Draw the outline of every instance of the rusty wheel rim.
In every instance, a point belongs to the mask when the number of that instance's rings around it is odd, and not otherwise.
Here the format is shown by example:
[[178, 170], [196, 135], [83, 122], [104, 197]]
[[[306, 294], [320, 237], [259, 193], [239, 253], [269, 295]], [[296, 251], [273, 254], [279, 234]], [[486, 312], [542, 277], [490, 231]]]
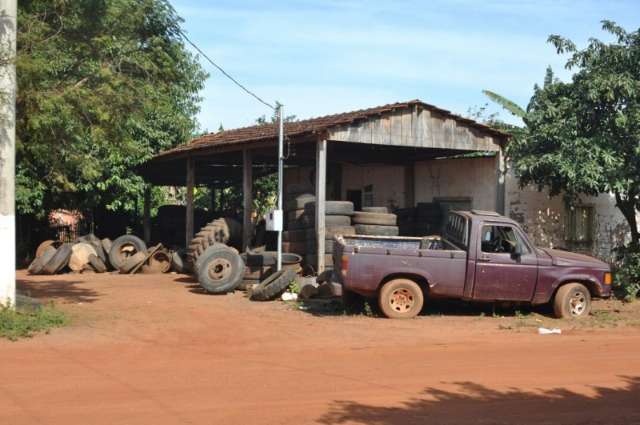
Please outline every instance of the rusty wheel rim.
[[583, 293], [579, 292], [575, 292], [569, 299], [569, 303], [570, 309], [572, 316], [579, 316], [583, 315], [586, 309], [587, 304], [586, 297]]
[[414, 294], [409, 290], [405, 288], [398, 288], [392, 292], [389, 298], [389, 304], [391, 308], [395, 311], [399, 313], [407, 313], [412, 309], [416, 302]]
[[229, 276], [231, 272], [232, 268], [230, 261], [222, 258], [217, 258], [209, 264], [207, 271], [210, 278], [217, 281], [223, 280]]

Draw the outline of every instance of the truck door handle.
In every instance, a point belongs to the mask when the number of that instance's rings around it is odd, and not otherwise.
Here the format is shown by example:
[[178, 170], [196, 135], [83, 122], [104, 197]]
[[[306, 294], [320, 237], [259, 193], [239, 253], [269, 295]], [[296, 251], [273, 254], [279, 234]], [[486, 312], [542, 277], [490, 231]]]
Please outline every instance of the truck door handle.
[[477, 261], [480, 262], [491, 262], [491, 258], [487, 256], [482, 256], [480, 257], [479, 257]]

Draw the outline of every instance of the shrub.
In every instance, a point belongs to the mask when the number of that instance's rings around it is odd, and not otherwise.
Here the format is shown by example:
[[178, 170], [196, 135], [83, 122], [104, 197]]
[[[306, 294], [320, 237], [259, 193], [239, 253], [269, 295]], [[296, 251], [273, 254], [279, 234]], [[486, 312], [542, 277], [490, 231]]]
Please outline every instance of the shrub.
[[621, 295], [625, 300], [629, 301], [634, 299], [640, 294], [640, 249], [629, 246], [624, 246], [616, 250], [617, 252], [615, 267], [614, 282], [614, 287]]
[[20, 338], [32, 337], [35, 333], [40, 332], [48, 333], [51, 328], [63, 326], [68, 323], [68, 319], [62, 312], [54, 308], [53, 305], [38, 307], [19, 307], [15, 309], [0, 306], [0, 337], [14, 341]]

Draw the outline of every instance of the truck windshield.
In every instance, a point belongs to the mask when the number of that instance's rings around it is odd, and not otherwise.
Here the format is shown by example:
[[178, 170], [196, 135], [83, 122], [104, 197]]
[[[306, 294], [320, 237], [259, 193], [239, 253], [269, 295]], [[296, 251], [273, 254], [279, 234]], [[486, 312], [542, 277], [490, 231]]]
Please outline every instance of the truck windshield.
[[468, 222], [466, 218], [462, 216], [455, 213], [449, 213], [447, 220], [447, 224], [445, 230], [445, 239], [446, 239], [462, 248], [467, 249], [468, 245]]

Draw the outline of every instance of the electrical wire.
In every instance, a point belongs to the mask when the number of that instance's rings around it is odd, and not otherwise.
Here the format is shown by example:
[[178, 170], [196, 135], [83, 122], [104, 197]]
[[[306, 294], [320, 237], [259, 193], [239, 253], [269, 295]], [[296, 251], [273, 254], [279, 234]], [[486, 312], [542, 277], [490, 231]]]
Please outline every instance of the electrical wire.
[[267, 102], [254, 93], [239, 82], [218, 65], [192, 41], [188, 37], [181, 29], [178, 29], [179, 34], [207, 60], [211, 64], [220, 71], [220, 72], [248, 94], [253, 97], [261, 103], [273, 110], [277, 109], [275, 106]]

